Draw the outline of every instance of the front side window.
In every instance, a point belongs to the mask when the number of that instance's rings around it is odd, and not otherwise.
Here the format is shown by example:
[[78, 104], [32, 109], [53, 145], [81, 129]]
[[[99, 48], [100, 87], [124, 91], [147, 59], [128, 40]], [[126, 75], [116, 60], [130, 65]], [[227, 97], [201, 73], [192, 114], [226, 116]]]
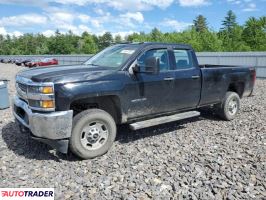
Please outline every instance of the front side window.
[[133, 53], [134, 55], [135, 51], [139, 48], [135, 45], [114, 45], [116, 46], [112, 46], [100, 52], [91, 58], [86, 62], [85, 63], [86, 65], [90, 65], [102, 67], [114, 68], [118, 68], [126, 62]]
[[165, 71], [169, 70], [169, 62], [167, 49], [152, 49], [154, 50], [149, 50], [147, 51], [139, 57], [138, 62], [138, 64], [142, 70], [143, 69], [145, 68], [145, 63], [146, 59], [150, 58], [151, 57], [155, 57], [159, 59], [160, 63], [160, 71]]
[[192, 58], [191, 53], [187, 50], [179, 50], [175, 49], [174, 52], [175, 59], [176, 63], [176, 69], [185, 69], [192, 68], [193, 66]]

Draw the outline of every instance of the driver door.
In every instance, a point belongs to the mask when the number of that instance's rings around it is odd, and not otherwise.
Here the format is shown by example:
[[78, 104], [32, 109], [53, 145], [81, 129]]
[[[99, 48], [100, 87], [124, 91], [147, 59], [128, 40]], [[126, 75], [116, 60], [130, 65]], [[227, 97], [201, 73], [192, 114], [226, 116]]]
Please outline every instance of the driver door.
[[[137, 59], [137, 63], [143, 73], [136, 73], [136, 79], [134, 84], [138, 93], [137, 97], [131, 100], [130, 108], [128, 114], [128, 118], [133, 118], [163, 113], [172, 110], [171, 105], [173, 105], [173, 98], [175, 74], [171, 68], [168, 49], [166, 48], [158, 48], [154, 49], [150, 49], [146, 51]], [[158, 74], [145, 73], [145, 60], [152, 56], [158, 58], [160, 62], [160, 70]]]

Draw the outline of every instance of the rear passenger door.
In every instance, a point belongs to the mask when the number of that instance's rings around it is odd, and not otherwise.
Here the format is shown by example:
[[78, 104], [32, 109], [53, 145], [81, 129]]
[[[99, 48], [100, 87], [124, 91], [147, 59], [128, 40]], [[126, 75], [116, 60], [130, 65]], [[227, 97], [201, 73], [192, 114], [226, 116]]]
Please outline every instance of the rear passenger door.
[[171, 56], [175, 69], [174, 68], [175, 73], [174, 92], [173, 94], [175, 99], [175, 105], [174, 105], [176, 110], [195, 108], [198, 104], [200, 100], [201, 88], [201, 72], [198, 66], [194, 61], [193, 56], [193, 51], [191, 50], [174, 48], [173, 47]]

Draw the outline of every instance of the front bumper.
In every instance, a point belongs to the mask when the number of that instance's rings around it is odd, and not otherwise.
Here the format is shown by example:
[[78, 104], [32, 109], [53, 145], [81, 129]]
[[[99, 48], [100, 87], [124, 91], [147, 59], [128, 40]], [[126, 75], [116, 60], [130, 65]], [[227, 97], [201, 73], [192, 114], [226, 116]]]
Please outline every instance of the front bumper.
[[32, 138], [48, 144], [63, 153], [67, 153], [68, 145], [68, 140], [71, 135], [72, 127], [73, 110], [45, 113], [33, 112], [28, 106], [28, 104], [16, 96], [15, 97], [13, 103], [13, 113], [17, 121], [25, 127], [29, 129], [32, 134]]

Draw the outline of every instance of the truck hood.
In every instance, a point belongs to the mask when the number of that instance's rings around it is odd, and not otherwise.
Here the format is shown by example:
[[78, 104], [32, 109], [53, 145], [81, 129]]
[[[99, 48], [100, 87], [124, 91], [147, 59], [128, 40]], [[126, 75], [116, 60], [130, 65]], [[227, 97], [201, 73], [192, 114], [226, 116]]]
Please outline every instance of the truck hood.
[[18, 73], [17, 75], [26, 78], [30, 79], [35, 82], [46, 82], [61, 83], [76, 82], [90, 80], [95, 80], [100, 79], [115, 72], [115, 70], [111, 70], [107, 67], [99, 67], [87, 65], [71, 65], [67, 66], [45, 67], [40, 67], [32, 69], [25, 70]]

